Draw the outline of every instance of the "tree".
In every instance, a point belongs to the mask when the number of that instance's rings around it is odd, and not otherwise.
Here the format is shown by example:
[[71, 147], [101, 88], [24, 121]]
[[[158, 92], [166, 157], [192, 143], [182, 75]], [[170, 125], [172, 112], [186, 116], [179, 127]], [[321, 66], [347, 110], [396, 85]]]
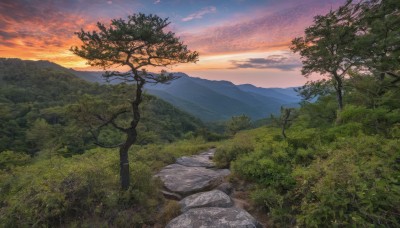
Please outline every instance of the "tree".
[[360, 7], [358, 4], [354, 5], [349, 0], [346, 4], [335, 11], [331, 11], [327, 14], [323, 16], [319, 15], [314, 18], [314, 24], [305, 29], [305, 36], [296, 38], [292, 40], [291, 50], [296, 53], [300, 54], [303, 63], [302, 74], [307, 77], [313, 73], [319, 73], [328, 76], [333, 84], [336, 92], [338, 102], [339, 110], [343, 110], [343, 80], [350, 69], [356, 65], [358, 59], [356, 54], [353, 49], [354, 47], [353, 43], [356, 36], [357, 26], [354, 22], [359, 12]]
[[233, 116], [227, 123], [227, 131], [233, 135], [237, 133], [238, 131], [248, 129], [251, 125], [251, 118], [245, 115], [241, 115], [239, 116]]
[[362, 4], [362, 10], [359, 19], [359, 35], [357, 40], [357, 45], [365, 48], [358, 48], [357, 50], [365, 68], [366, 68], [371, 72], [379, 76], [378, 78], [381, 82], [386, 77], [390, 79], [390, 84], [393, 86], [400, 82], [400, 1], [396, 0], [371, 0]]
[[309, 102], [319, 97], [320, 96], [324, 96], [333, 92], [331, 88], [331, 83], [330, 81], [325, 79], [320, 79], [322, 80], [310, 81], [306, 82], [306, 84], [300, 87], [294, 89], [294, 91], [298, 93], [301, 98], [302, 96], [302, 100], [306, 102]]
[[280, 122], [281, 128], [281, 133], [284, 139], [288, 138], [287, 137], [285, 132], [287, 128], [291, 125], [292, 122], [295, 118], [297, 114], [296, 109], [294, 108], [284, 108], [282, 105], [281, 110]]
[[[198, 60], [198, 53], [190, 51], [172, 32], [166, 32], [166, 27], [170, 24], [167, 19], [163, 19], [155, 15], [146, 15], [141, 13], [128, 16], [128, 20], [118, 19], [113, 19], [108, 27], [98, 21], [97, 25], [98, 31], [88, 32], [82, 30], [76, 34], [83, 43], [80, 47], [72, 47], [71, 51], [75, 54], [87, 60], [89, 65], [101, 67], [105, 70], [120, 66], [129, 68], [129, 72], [108, 71], [103, 75], [108, 81], [117, 80], [121, 80], [125, 82], [132, 82], [136, 85], [134, 94], [130, 94], [129, 109], [127, 109], [123, 106], [112, 114], [104, 115], [99, 114], [95, 117], [102, 123], [91, 127], [92, 136], [96, 139], [96, 144], [103, 147], [119, 147], [120, 161], [120, 179], [122, 189], [127, 189], [130, 183], [129, 176], [129, 171], [128, 150], [137, 141], [137, 132], [136, 128], [141, 118], [139, 107], [142, 101], [143, 86], [147, 83], [167, 83], [177, 78], [176, 77], [163, 71], [159, 74], [148, 73], [143, 67], [165, 67], [173, 64], [195, 62]], [[104, 145], [97, 139], [98, 133], [103, 127], [111, 126], [127, 136], [125, 140], [117, 145]], [[118, 117], [128, 113], [131, 119], [128, 126], [120, 126], [116, 121]]]

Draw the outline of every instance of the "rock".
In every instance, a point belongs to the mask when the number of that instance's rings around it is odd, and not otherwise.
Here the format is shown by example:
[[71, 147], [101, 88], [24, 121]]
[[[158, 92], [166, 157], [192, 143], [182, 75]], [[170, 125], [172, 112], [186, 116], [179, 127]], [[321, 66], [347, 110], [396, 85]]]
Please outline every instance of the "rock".
[[182, 213], [188, 210], [193, 208], [208, 207], [219, 207], [224, 208], [233, 206], [233, 202], [229, 196], [223, 192], [218, 190], [211, 190], [213, 191], [203, 192], [191, 195], [181, 200], [179, 203], [181, 206]]
[[175, 193], [170, 192], [163, 190], [165, 191], [161, 191], [165, 198], [175, 200], [181, 200], [182, 198], [181, 196]]
[[211, 159], [213, 156], [215, 152], [215, 148], [213, 149], [211, 149], [198, 155], [194, 155], [189, 157], [185, 156], [177, 159], [176, 162], [176, 163], [184, 166], [193, 167], [204, 167], [209, 168], [216, 167]]
[[177, 164], [172, 164], [163, 168], [156, 176], [160, 178], [163, 183], [165, 188], [170, 192], [176, 193], [182, 196], [186, 196], [195, 193], [209, 190], [217, 186], [222, 182], [224, 177], [230, 174], [230, 171], [227, 169], [215, 170], [209, 169], [202, 167], [189, 167]]
[[249, 213], [241, 209], [237, 208], [227, 208], [207, 207], [205, 208], [198, 208], [192, 209], [175, 218], [168, 223], [166, 227], [169, 228], [196, 228], [200, 227], [215, 228], [229, 228], [233, 227], [238, 228], [257, 228], [262, 227]]
[[227, 194], [228, 195], [229, 195], [233, 192], [233, 188], [232, 184], [228, 183], [225, 182], [225, 183], [220, 184], [216, 189], [221, 191]]

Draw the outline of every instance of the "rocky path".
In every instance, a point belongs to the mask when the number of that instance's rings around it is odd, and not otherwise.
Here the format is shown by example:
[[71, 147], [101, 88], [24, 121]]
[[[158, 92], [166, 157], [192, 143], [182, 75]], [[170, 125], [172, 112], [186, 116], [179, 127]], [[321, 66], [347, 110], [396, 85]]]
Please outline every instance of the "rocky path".
[[224, 182], [224, 178], [231, 173], [228, 169], [219, 169], [215, 168], [212, 158], [216, 149], [211, 149], [198, 155], [178, 158], [175, 164], [168, 165], [161, 170], [156, 176], [160, 178], [164, 184], [164, 196], [171, 199], [179, 200], [182, 214], [172, 220], [167, 224], [166, 228], [196, 228], [200, 227], [219, 228], [224, 228], [233, 227], [242, 228], [262, 227], [250, 214], [236, 205], [229, 195], [232, 190], [229, 184]]

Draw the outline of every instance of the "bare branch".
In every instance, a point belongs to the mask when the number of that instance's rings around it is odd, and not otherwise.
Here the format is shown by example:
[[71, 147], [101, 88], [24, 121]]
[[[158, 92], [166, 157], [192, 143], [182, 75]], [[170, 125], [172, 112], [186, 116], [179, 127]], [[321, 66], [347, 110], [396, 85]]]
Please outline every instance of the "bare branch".
[[128, 129], [120, 127], [114, 122], [116, 118], [120, 115], [128, 112], [127, 110], [123, 110], [114, 114], [108, 119], [103, 118], [102, 116], [98, 114], [94, 114], [94, 116], [99, 120], [104, 122], [99, 126], [96, 128], [99, 129], [110, 124], [114, 127], [122, 132], [126, 133]]

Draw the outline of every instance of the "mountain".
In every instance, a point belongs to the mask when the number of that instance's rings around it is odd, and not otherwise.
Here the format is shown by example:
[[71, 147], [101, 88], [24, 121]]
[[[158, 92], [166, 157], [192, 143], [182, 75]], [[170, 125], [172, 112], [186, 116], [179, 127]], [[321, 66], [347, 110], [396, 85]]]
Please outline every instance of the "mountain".
[[[281, 106], [295, 106], [299, 104], [300, 99], [293, 90], [293, 88], [260, 88], [250, 84], [240, 85], [235, 85], [231, 82], [227, 81], [215, 81], [192, 77], [182, 73], [173, 73], [180, 78], [168, 84], [146, 85], [146, 92], [156, 96], [193, 115], [207, 122], [226, 120], [233, 116], [245, 114], [255, 120], [261, 119], [267, 117], [271, 114], [279, 114]], [[93, 72], [73, 71], [78, 77], [91, 82], [106, 83], [101, 78], [101, 72]]]
[[205, 121], [217, 121], [229, 119], [232, 116], [244, 114], [249, 116], [254, 120], [264, 118], [270, 115], [280, 113], [280, 106], [292, 106], [299, 103], [300, 98], [296, 96], [292, 88], [283, 89], [277, 88], [270, 89], [266, 88], [259, 88], [252, 85], [242, 85], [238, 86], [228, 81], [215, 81], [191, 77], [183, 73], [174, 73], [180, 78], [167, 85], [148, 85], [146, 88], [148, 93], [155, 95], [196, 116]]
[[[176, 73], [174, 74], [181, 77], [169, 84], [150, 85], [146, 85], [146, 93], [156, 96], [193, 115], [207, 122], [226, 120], [232, 116], [246, 114], [254, 120], [261, 119], [267, 117], [271, 114], [279, 114], [281, 106], [297, 107], [300, 100], [293, 88], [261, 88], [250, 84], [236, 85], [228, 81], [215, 81], [192, 77], [182, 73]], [[86, 81], [102, 84], [106, 83], [102, 76], [102, 71], [79, 71], [64, 68], [54, 63], [46, 61], [36, 61], [35, 66], [41, 68], [51, 68], [68, 75], [74, 75]], [[116, 84], [116, 81], [111, 84]]]
[[249, 84], [244, 84], [236, 86], [243, 91], [256, 94], [267, 97], [271, 97], [282, 101], [287, 105], [297, 105], [300, 100], [300, 98], [295, 90], [294, 91], [295, 87], [285, 88], [267, 88], [257, 87], [253, 85]]
[[91, 82], [102, 84], [105, 84], [106, 82], [104, 78], [102, 76], [103, 72], [101, 71], [78, 71], [71, 69], [69, 69], [69, 71], [78, 77], [86, 81]]

